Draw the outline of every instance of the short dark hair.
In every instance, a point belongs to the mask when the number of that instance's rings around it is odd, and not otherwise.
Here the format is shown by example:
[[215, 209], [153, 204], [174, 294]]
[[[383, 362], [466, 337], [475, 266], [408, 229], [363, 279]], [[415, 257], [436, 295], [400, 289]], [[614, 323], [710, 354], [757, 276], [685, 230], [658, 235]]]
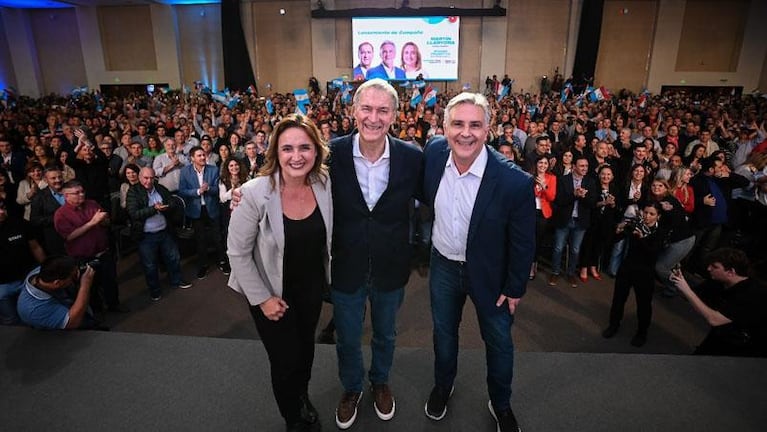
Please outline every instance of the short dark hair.
[[83, 183], [76, 179], [73, 179], [66, 182], [62, 185], [62, 189], [69, 189], [77, 187], [83, 187]]
[[204, 149], [200, 146], [199, 145], [197, 146], [193, 146], [189, 151], [189, 156], [192, 157], [193, 157], [196, 152], [199, 151], [203, 151], [204, 153]]
[[746, 253], [738, 249], [728, 247], [724, 247], [715, 250], [707, 254], [704, 258], [704, 262], [706, 266], [716, 263], [720, 263], [725, 270], [733, 269], [738, 276], [747, 276], [750, 263]]
[[43, 261], [38, 277], [38, 278], [44, 282], [52, 282], [69, 278], [75, 268], [77, 268], [78, 264], [77, 260], [69, 256], [61, 255], [49, 257]]
[[542, 141], [547, 140], [550, 138], [546, 135], [543, 135], [536, 137], [535, 141], [536, 143], [537, 144], [541, 142]]
[[715, 167], [715, 162], [720, 160], [719, 159], [715, 157], [711, 156], [703, 158], [700, 162], [701, 166], [700, 170], [705, 173], [706, 172]]

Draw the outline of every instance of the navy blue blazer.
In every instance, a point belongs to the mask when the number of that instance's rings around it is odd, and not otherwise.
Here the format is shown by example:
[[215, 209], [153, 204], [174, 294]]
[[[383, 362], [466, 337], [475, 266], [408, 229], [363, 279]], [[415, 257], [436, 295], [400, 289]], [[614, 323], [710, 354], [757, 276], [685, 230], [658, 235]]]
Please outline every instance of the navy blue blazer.
[[199, 183], [193, 163], [185, 166], [181, 169], [178, 194], [185, 200], [185, 213], [186, 217], [194, 219], [200, 218], [201, 212], [201, 203], [203, 198], [205, 201], [206, 209], [209, 217], [214, 219], [219, 217], [220, 212], [219, 201], [219, 172], [218, 168], [212, 165], [205, 165], [203, 173], [203, 180], [209, 185], [209, 189], [201, 196], [196, 193], [199, 188]]
[[[488, 152], [488, 160], [471, 216], [466, 251], [466, 268], [469, 281], [469, 292], [478, 310], [488, 314], [508, 312], [507, 306], [495, 307], [496, 301], [501, 294], [517, 299], [524, 295], [535, 248], [535, 228], [536, 218], [533, 177], [486, 145]], [[424, 195], [428, 205], [433, 206], [449, 154], [449, 146], [443, 136], [429, 142], [425, 150]], [[435, 220], [440, 215], [435, 212]]]
[[[385, 69], [383, 64], [379, 64], [378, 66], [368, 69], [366, 79], [380, 78], [386, 80], [390, 80], [390, 79]], [[406, 80], [406, 74], [404, 70], [400, 68], [395, 66], [394, 68], [395, 76], [393, 79], [398, 80]]]
[[409, 243], [409, 205], [412, 198], [419, 198], [422, 188], [423, 154], [420, 148], [389, 136], [390, 152], [390, 170], [388, 186], [371, 212], [368, 208], [358, 182], [352, 154], [352, 138], [356, 132], [330, 141], [331, 155], [328, 162], [332, 187], [334, 218], [332, 253], [332, 288], [347, 293], [357, 292], [368, 280], [374, 290], [391, 291], [405, 286], [409, 278], [411, 250]]

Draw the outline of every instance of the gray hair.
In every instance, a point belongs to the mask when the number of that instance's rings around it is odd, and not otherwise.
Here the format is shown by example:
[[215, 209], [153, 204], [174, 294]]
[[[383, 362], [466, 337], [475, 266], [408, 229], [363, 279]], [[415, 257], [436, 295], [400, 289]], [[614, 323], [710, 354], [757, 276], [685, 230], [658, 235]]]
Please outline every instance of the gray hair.
[[353, 102], [355, 106], [359, 103], [362, 93], [372, 88], [382, 91], [388, 94], [392, 101], [392, 110], [397, 111], [399, 103], [397, 91], [386, 81], [380, 78], [375, 78], [366, 81], [358, 87], [354, 95]]
[[491, 113], [488, 101], [482, 94], [478, 93], [462, 92], [451, 99], [448, 103], [445, 109], [445, 115], [444, 124], [446, 128], [449, 123], [452, 110], [457, 106], [461, 104], [469, 104], [483, 108], [485, 126], [489, 126], [490, 123]]

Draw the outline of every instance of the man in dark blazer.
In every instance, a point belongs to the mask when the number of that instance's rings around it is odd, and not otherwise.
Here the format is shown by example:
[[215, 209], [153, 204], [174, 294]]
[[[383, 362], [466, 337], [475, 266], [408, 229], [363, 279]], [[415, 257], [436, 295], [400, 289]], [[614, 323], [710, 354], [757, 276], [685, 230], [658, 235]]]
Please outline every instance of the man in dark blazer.
[[362, 84], [354, 95], [354, 114], [358, 129], [351, 134], [331, 141], [330, 171], [335, 219], [332, 250], [332, 281], [331, 296], [334, 306], [334, 320], [336, 328], [339, 378], [345, 390], [336, 409], [336, 424], [341, 429], [352, 427], [357, 415], [357, 407], [362, 396], [365, 374], [361, 345], [365, 307], [369, 301], [372, 321], [372, 359], [368, 376], [376, 414], [382, 420], [390, 420], [394, 415], [396, 406], [388, 381], [394, 353], [396, 333], [396, 316], [404, 296], [404, 288], [410, 275], [409, 204], [412, 198], [418, 198], [421, 190], [423, 154], [418, 147], [386, 135], [397, 114], [398, 100], [396, 89], [381, 79], [371, 79]]
[[55, 229], [53, 220], [55, 212], [64, 204], [64, 196], [62, 192], [63, 179], [61, 170], [57, 167], [51, 167], [46, 169], [44, 174], [48, 187], [42, 190], [41, 193], [36, 194], [31, 203], [30, 221], [33, 227], [38, 231], [41, 244], [47, 256], [60, 255], [66, 255], [64, 240], [61, 236]]
[[425, 152], [424, 190], [426, 202], [434, 208], [435, 218], [432, 233], [432, 251], [429, 283], [434, 334], [435, 370], [435, 384], [425, 407], [426, 416], [434, 420], [441, 420], [446, 414], [448, 400], [453, 391], [457, 368], [459, 326], [464, 303], [468, 294], [474, 304], [482, 336], [486, 346], [489, 410], [497, 422], [499, 431], [519, 431], [518, 424], [510, 405], [514, 350], [511, 332], [515, 310], [525, 292], [535, 244], [535, 202], [532, 177], [485, 144], [489, 133], [490, 109], [487, 101], [483, 95], [464, 92], [453, 98], [447, 105], [444, 125], [446, 138], [439, 137], [427, 144]]
[[150, 167], [145, 167], [140, 170], [139, 177], [139, 183], [132, 186], [128, 191], [126, 199], [126, 209], [132, 222], [131, 229], [131, 237], [138, 242], [139, 256], [143, 269], [151, 300], [158, 301], [161, 297], [157, 256], [161, 256], [167, 270], [169, 282], [172, 287], [185, 289], [192, 287], [191, 283], [184, 281], [181, 274], [180, 263], [180, 254], [171, 230], [171, 223], [169, 216], [174, 209], [175, 201], [171, 200], [171, 194], [165, 187], [156, 182], [154, 170]]
[[593, 177], [588, 175], [588, 159], [584, 156], [579, 156], [573, 162], [573, 168], [571, 173], [563, 176], [558, 180], [556, 196], [553, 202], [553, 209], [552, 222], [555, 229], [555, 239], [552, 260], [552, 271], [548, 283], [552, 286], [557, 284], [561, 270], [562, 253], [565, 245], [569, 240], [570, 251], [568, 261], [567, 275], [568, 283], [573, 287], [577, 287], [577, 280], [575, 274], [578, 263], [580, 246], [582, 242], [585, 232], [589, 226], [591, 212], [599, 196], [599, 191]]
[[212, 243], [216, 248], [219, 270], [226, 275], [230, 273], [220, 229], [219, 171], [215, 166], [207, 165], [205, 152], [201, 146], [193, 146], [189, 152], [192, 162], [181, 169], [178, 194], [185, 200], [185, 216], [191, 220], [197, 245], [198, 279], [206, 278], [208, 268], [207, 251], [208, 245]]

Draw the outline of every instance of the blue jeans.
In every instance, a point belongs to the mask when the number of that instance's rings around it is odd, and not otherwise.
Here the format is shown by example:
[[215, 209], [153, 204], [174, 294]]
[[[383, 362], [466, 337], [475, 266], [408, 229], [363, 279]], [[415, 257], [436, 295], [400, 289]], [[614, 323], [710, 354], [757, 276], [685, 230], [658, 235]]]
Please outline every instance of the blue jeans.
[[[465, 265], [459, 262], [449, 260], [432, 248], [429, 284], [433, 325], [433, 338], [435, 359], [434, 374], [435, 385], [449, 391], [452, 387], [457, 373], [457, 365], [459, 330], [463, 308], [467, 295], [471, 297], [472, 289]], [[495, 409], [505, 410], [509, 407], [513, 374], [514, 348], [511, 332], [514, 316], [508, 312], [506, 304], [489, 313], [475, 305], [481, 334], [486, 346], [487, 385], [490, 398]], [[478, 287], [478, 289], [490, 289], [490, 287]]]
[[566, 227], [556, 228], [555, 233], [555, 240], [553, 249], [552, 264], [552, 274], [557, 275], [561, 274], [561, 268], [562, 254], [569, 236], [569, 256], [566, 274], [569, 276], [575, 275], [577, 264], [578, 266], [580, 248], [586, 229], [579, 226], [576, 219], [571, 217]]
[[19, 323], [19, 317], [17, 311], [17, 301], [19, 294], [24, 287], [25, 283], [23, 278], [22, 280], [0, 284], [0, 324], [11, 325]]
[[608, 274], [616, 276], [621, 264], [626, 256], [628, 251], [627, 247], [627, 243], [625, 239], [621, 237], [613, 246], [611, 253], [610, 260], [608, 268]]
[[372, 384], [388, 384], [389, 373], [393, 362], [396, 334], [396, 316], [404, 297], [404, 287], [384, 292], [374, 289], [366, 284], [353, 293], [347, 293], [336, 290], [331, 290], [334, 313], [333, 317], [337, 335], [336, 346], [338, 361], [339, 377], [345, 391], [359, 392], [363, 390], [364, 369], [361, 342], [366, 302], [369, 298], [371, 319], [373, 333], [371, 343], [372, 358], [368, 378]]
[[167, 270], [169, 279], [171, 286], [177, 286], [181, 283], [180, 260], [180, 255], [177, 245], [172, 236], [168, 233], [167, 229], [156, 233], [145, 233], [138, 246], [139, 256], [143, 269], [147, 286], [151, 295], [159, 295], [161, 292], [159, 281], [158, 258], [158, 252], [165, 263]]

